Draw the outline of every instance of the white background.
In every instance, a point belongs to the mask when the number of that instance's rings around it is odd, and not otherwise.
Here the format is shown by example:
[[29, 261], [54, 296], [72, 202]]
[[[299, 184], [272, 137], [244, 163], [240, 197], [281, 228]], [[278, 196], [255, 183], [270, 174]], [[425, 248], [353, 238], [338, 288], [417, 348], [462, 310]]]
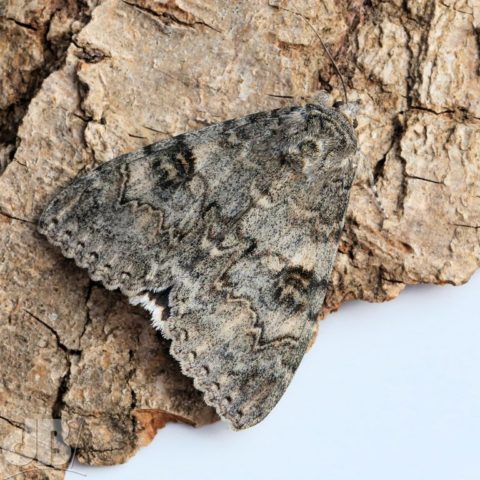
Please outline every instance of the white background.
[[281, 480], [285, 479], [368, 480], [480, 480], [480, 272], [467, 285], [460, 287], [417, 286], [408, 288], [394, 301], [382, 304], [350, 303], [321, 323], [317, 341], [305, 357], [289, 389], [272, 413], [258, 426], [244, 432], [232, 432], [224, 422], [196, 429], [178, 424], [171, 424], [159, 431], [154, 441], [124, 465], [112, 467], [88, 467], [74, 464], [67, 480], [81, 479], [80, 473], [90, 480], [104, 479], [207, 480]]

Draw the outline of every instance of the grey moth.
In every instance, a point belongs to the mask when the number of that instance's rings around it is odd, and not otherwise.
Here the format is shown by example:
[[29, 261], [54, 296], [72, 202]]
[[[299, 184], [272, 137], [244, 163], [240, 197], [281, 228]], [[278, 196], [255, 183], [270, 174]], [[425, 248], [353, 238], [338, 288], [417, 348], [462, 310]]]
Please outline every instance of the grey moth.
[[52, 199], [39, 220], [39, 230], [53, 244], [108, 289], [120, 289], [133, 303], [142, 305], [151, 312], [153, 325], [171, 342], [170, 353], [178, 360], [185, 375], [193, 378], [195, 387], [203, 392], [205, 401], [237, 430], [255, 425], [269, 413], [284, 393], [310, 342], [329, 282], [356, 168], [357, 139], [351, 122], [345, 113], [350, 104], [332, 106], [323, 100], [316, 103], [262, 112], [217, 124], [158, 142], [114, 159], [77, 178]]

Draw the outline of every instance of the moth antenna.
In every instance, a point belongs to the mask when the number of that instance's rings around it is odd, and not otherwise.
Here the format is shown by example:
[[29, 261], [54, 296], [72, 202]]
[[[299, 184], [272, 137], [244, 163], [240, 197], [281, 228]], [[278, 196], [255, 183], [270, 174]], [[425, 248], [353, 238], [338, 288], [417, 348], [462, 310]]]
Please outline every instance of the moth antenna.
[[305, 23], [309, 26], [319, 40], [321, 45], [328, 57], [335, 71], [341, 82], [343, 93], [345, 99], [345, 103], [348, 103], [347, 89], [345, 84], [344, 79], [335, 61], [329, 50], [318, 32], [314, 27], [307, 17], [300, 13], [296, 11], [285, 8], [278, 5], [270, 5], [274, 8], [277, 8], [288, 12], [298, 16], [302, 18]]

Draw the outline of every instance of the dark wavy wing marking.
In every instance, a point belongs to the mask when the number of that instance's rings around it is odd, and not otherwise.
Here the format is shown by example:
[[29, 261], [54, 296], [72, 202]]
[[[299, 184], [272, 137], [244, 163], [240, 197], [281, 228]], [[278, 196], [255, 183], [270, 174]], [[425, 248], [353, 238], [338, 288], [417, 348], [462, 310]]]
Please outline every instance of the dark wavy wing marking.
[[[266, 416], [286, 389], [310, 341], [316, 316], [322, 305], [342, 227], [355, 167], [352, 157], [356, 149], [355, 135], [346, 118], [336, 110], [316, 105], [307, 105], [256, 114], [209, 127], [154, 144], [111, 161], [75, 181], [55, 197], [40, 218], [39, 230], [66, 255], [88, 270], [93, 280], [101, 280], [107, 288], [119, 288], [135, 302], [144, 304], [153, 314], [154, 323], [172, 343], [171, 352], [179, 361], [183, 370], [205, 394], [205, 400], [236, 428], [247, 428]], [[169, 315], [161, 314], [162, 303], [168, 303]]]

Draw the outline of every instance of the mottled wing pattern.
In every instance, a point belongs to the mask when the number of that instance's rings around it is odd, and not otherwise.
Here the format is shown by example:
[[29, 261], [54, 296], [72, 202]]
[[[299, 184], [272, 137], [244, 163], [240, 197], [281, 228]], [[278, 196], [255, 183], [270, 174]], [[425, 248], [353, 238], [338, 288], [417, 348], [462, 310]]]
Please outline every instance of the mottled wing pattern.
[[318, 105], [280, 109], [229, 121], [159, 142], [113, 160], [78, 178], [54, 198], [40, 219], [39, 230], [81, 267], [87, 268], [92, 279], [101, 281], [109, 289], [119, 289], [135, 303], [141, 303], [152, 312], [154, 323], [171, 342], [171, 353], [180, 362], [183, 372], [193, 378], [197, 388], [204, 392], [206, 402], [212, 406], [237, 429], [252, 426], [265, 417], [283, 394], [300, 362], [311, 338], [316, 317], [322, 305], [338, 244], [355, 170], [356, 139], [350, 123], [337, 109]]

